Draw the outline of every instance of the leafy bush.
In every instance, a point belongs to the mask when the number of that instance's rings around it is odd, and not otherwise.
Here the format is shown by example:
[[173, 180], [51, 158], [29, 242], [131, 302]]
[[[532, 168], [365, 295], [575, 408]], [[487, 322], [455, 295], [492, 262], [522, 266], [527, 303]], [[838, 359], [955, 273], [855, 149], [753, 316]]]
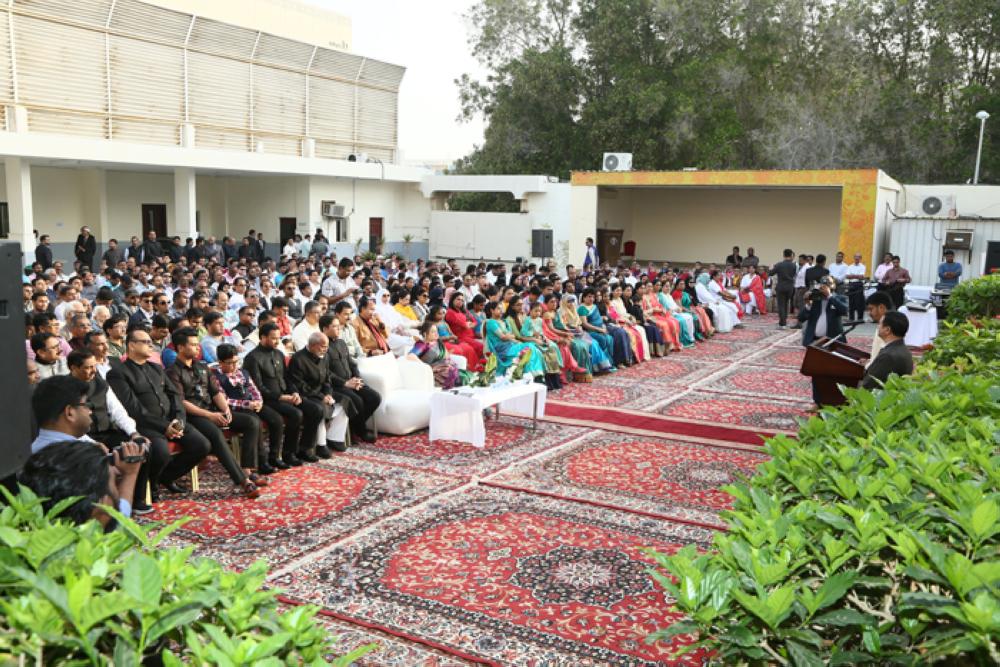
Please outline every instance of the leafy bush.
[[979, 372], [987, 372], [1000, 373], [1000, 320], [995, 319], [977, 323], [967, 322], [959, 324], [945, 322], [934, 341], [933, 348], [924, 355], [924, 363], [933, 363], [939, 366], [952, 366], [961, 365], [964, 369], [973, 363]]
[[[261, 590], [267, 573], [263, 561], [240, 573], [227, 571], [212, 560], [191, 557], [192, 549], [167, 549], [157, 545], [182, 524], [141, 526], [113, 512], [120, 522], [120, 529], [107, 534], [95, 520], [79, 526], [54, 517], [74, 499], [56, 505], [47, 514], [33, 491], [22, 487], [16, 498], [4, 490], [8, 503], [0, 515], [0, 664], [22, 659], [38, 664], [134, 665], [159, 654], [167, 667], [184, 663], [204, 665], [325, 665], [332, 648], [325, 628], [315, 622], [316, 607], [301, 606], [279, 615], [275, 590]], [[369, 645], [332, 662], [344, 667], [374, 648]]]
[[947, 304], [948, 319], [959, 321], [964, 321], [969, 318], [993, 318], [1000, 314], [1000, 274], [992, 274], [959, 283], [952, 291]]
[[913, 377], [891, 377], [883, 391], [848, 390], [848, 403], [802, 425], [798, 441], [784, 436], [770, 439], [765, 448], [772, 458], [748, 481], [725, 488], [735, 498], [733, 510], [723, 514], [730, 530], [715, 537], [715, 554], [699, 554], [690, 546], [672, 555], [651, 552], [659, 565], [653, 577], [676, 601], [677, 608], [691, 618], [652, 635], [649, 641], [690, 632], [697, 647], [710, 648], [719, 664], [790, 664], [799, 666], [861, 664], [925, 665], [935, 662], [958, 665], [1000, 664], [1000, 391], [994, 375], [929, 365]]

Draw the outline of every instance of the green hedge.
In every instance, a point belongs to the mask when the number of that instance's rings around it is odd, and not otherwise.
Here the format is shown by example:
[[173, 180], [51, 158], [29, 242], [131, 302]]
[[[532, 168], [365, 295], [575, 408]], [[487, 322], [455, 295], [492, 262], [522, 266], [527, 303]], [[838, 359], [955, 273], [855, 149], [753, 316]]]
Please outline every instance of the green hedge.
[[960, 322], [970, 318], [983, 318], [988, 319], [1000, 315], [1000, 273], [973, 279], [959, 283], [952, 291], [947, 306], [947, 314], [949, 319]]
[[708, 647], [719, 664], [845, 665], [850, 664], [923, 665], [938, 662], [957, 665], [1000, 664], [1000, 389], [995, 358], [970, 359], [996, 343], [994, 337], [967, 327], [950, 330], [931, 358], [911, 377], [892, 377], [883, 391], [848, 390], [848, 403], [803, 424], [797, 440], [782, 436], [770, 439], [765, 448], [772, 458], [750, 480], [726, 488], [735, 498], [733, 510], [723, 514], [730, 530], [715, 537], [715, 554], [697, 554], [692, 546], [672, 555], [653, 553], [659, 566], [653, 576], [690, 618], [654, 634], [649, 641], [691, 632], [697, 647]]
[[[262, 561], [240, 573], [227, 571], [214, 561], [192, 557], [192, 549], [162, 548], [159, 543], [182, 524], [141, 526], [113, 512], [120, 522], [120, 528], [107, 535], [95, 520], [78, 526], [54, 517], [75, 498], [44, 511], [40, 499], [24, 487], [15, 498], [4, 489], [8, 504], [0, 515], [0, 664], [73, 665], [137, 665], [145, 657], [160, 656], [167, 667], [183, 665], [328, 665], [332, 649], [327, 630], [315, 621], [316, 607], [300, 606], [278, 614], [277, 591], [261, 589], [268, 571]], [[331, 663], [343, 667], [375, 648], [368, 645]]]

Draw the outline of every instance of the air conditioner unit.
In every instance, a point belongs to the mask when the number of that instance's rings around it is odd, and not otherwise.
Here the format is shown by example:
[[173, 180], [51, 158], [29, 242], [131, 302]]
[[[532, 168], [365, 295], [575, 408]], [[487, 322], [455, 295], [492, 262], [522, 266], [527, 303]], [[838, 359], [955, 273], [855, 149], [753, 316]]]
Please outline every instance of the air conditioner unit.
[[921, 204], [921, 210], [924, 215], [935, 217], [958, 218], [956, 199], [955, 195], [942, 195], [940, 196], [929, 196], [924, 198]]
[[972, 230], [954, 230], [952, 231], [947, 231], [944, 245], [944, 249], [959, 250], [971, 250], [973, 241], [974, 234]]
[[321, 205], [321, 213], [324, 218], [341, 218], [345, 217], [345, 206], [336, 204], [334, 201], [324, 201]]
[[632, 171], [632, 153], [604, 153], [602, 167], [602, 171]]
[[347, 159], [351, 162], [364, 163], [368, 163], [368, 154], [363, 152], [359, 153], [351, 154], [350, 153]]

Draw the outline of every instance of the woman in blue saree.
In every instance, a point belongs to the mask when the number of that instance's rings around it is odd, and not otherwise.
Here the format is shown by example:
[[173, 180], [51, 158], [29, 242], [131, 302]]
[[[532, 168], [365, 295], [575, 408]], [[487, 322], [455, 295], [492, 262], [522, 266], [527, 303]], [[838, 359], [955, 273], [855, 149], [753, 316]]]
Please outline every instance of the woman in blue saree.
[[511, 332], [503, 319], [503, 309], [501, 303], [487, 302], [484, 311], [487, 318], [483, 326], [485, 336], [486, 349], [497, 357], [497, 375], [506, 374], [510, 368], [514, 366], [513, 375], [515, 379], [526, 373], [530, 373], [534, 376], [544, 375], [545, 371], [543, 361], [540, 354], [533, 352], [533, 345], [518, 342], [515, 334]]
[[[572, 294], [564, 294], [555, 321], [555, 327], [571, 333], [575, 339], [585, 344], [589, 350], [589, 356], [587, 370], [592, 374], [602, 372], [613, 372], [617, 370], [612, 363], [611, 358], [604, 351], [600, 343], [582, 328], [582, 319], [577, 309], [576, 297]], [[578, 363], [582, 363], [581, 359], [577, 359]]]

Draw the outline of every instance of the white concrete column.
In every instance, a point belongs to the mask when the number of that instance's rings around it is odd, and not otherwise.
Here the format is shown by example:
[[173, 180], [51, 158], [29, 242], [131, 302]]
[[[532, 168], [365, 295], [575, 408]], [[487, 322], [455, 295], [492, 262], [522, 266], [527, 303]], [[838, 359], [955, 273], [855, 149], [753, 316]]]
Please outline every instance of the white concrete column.
[[4, 162], [10, 229], [9, 240], [19, 242], [23, 251], [26, 265], [34, 261], [34, 252], [36, 245], [34, 235], [31, 174], [29, 163], [20, 157], [5, 157]]
[[19, 132], [21, 133], [29, 131], [28, 122], [28, 113], [26, 107], [19, 105], [8, 105], [6, 108], [6, 117], [7, 125], [6, 130], [12, 132]]
[[174, 213], [172, 220], [168, 218], [168, 236], [179, 236], [182, 240], [189, 237], [194, 238], [198, 236], [196, 224], [196, 175], [193, 168], [174, 168], [174, 194], [175, 198]]
[[83, 195], [84, 211], [86, 224], [90, 225], [99, 245], [98, 258], [102, 255], [109, 239], [113, 237], [109, 223], [106, 170], [100, 168], [81, 170], [81, 176], [83, 187]]

